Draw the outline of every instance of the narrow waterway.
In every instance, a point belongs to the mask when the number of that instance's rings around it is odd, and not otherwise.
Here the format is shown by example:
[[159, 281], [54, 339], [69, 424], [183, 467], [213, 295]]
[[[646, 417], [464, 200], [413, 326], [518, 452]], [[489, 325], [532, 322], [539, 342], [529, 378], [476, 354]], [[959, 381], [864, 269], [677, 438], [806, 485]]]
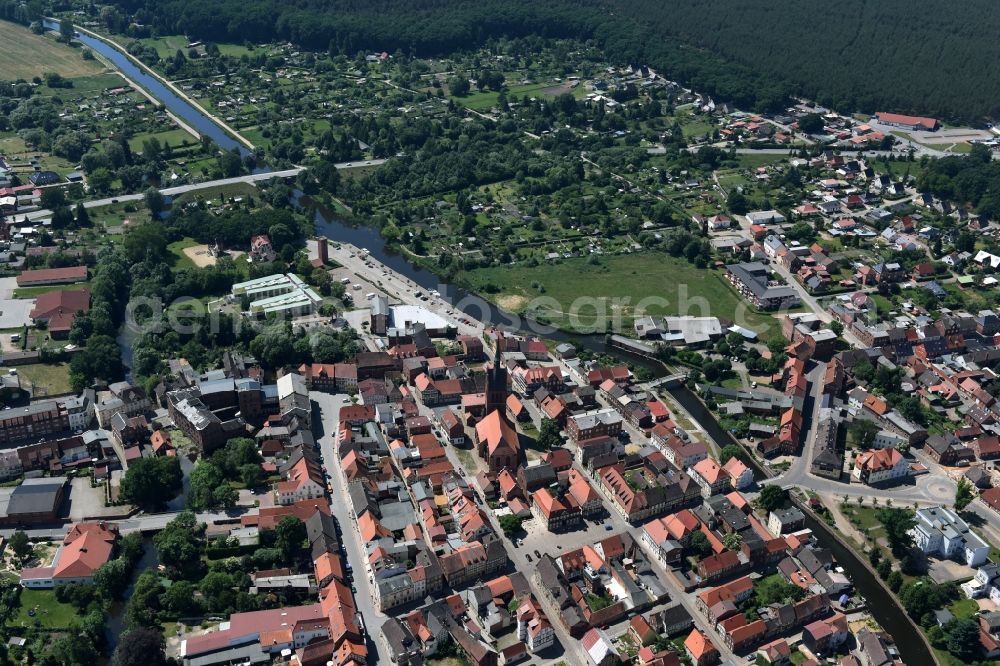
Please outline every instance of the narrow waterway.
[[[169, 110], [198, 132], [212, 139], [217, 145], [225, 150], [237, 150], [244, 156], [251, 153], [246, 147], [230, 135], [225, 129], [218, 125], [204, 112], [177, 95], [156, 77], [151, 75], [134, 63], [129, 56], [103, 41], [84, 33], [77, 32], [76, 39], [119, 69], [125, 76], [140, 86], [160, 102]], [[42, 22], [47, 29], [59, 31], [59, 22], [46, 20]]]

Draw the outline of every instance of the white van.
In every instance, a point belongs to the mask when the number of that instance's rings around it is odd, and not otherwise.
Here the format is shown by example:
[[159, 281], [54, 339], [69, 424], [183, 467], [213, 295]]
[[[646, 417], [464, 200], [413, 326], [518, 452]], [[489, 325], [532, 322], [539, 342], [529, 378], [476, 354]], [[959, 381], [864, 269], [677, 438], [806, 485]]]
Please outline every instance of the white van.
[[344, 277], [341, 281], [342, 284], [346, 284], [345, 285], [350, 283], [350, 278]]

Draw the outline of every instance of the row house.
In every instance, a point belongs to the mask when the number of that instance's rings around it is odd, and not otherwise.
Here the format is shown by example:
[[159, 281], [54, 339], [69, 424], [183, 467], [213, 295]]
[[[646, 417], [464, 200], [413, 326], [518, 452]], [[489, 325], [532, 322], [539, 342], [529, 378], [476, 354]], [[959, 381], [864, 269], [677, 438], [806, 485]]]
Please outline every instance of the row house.
[[345, 393], [358, 386], [358, 369], [356, 364], [348, 363], [326, 364], [312, 363], [314, 364], [303, 364], [298, 368], [298, 372], [305, 380], [308, 389], [329, 393]]

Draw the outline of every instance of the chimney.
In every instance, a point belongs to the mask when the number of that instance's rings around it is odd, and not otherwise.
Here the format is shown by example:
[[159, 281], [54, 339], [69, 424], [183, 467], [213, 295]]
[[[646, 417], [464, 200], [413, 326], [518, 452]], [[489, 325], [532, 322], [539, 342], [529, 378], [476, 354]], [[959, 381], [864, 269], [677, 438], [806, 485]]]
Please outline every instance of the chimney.
[[326, 236], [321, 236], [317, 238], [318, 246], [318, 258], [320, 263], [324, 265], [328, 263], [328, 242]]

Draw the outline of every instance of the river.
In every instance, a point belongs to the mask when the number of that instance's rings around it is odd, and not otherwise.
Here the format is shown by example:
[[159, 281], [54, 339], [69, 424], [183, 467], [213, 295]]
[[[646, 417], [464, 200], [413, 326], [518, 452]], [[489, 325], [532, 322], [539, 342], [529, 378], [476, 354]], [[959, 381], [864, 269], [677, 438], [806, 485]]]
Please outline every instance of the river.
[[[391, 250], [374, 227], [349, 225], [324, 208], [313, 206], [317, 233], [334, 241], [349, 243], [368, 250], [374, 258], [428, 291], [436, 289], [453, 304], [471, 317], [520, 332], [541, 335], [560, 342], [570, 342], [596, 352], [605, 352], [642, 365], [661, 377], [668, 370], [660, 363], [607, 348], [603, 334], [570, 334], [505, 311], [494, 304], [459, 287], [442, 283], [437, 275], [412, 263], [405, 257]], [[867, 598], [871, 614], [894, 638], [902, 658], [911, 666], [934, 666], [935, 660], [899, 607], [852, 551], [835, 538], [832, 532], [810, 519], [810, 525], [820, 544], [830, 549], [840, 564]], [[204, 113], [176, 95], [161, 82], [138, 67], [125, 55], [106, 43], [85, 34], [79, 34], [78, 39], [120, 69], [128, 77], [144, 88], [174, 114], [225, 149], [235, 148], [245, 155], [249, 152]], [[694, 394], [684, 387], [670, 389], [671, 396], [692, 415], [720, 447], [736, 442]], [[46, 21], [46, 27], [58, 30], [58, 23]], [[762, 469], [757, 465], [758, 476], [764, 476]]]

